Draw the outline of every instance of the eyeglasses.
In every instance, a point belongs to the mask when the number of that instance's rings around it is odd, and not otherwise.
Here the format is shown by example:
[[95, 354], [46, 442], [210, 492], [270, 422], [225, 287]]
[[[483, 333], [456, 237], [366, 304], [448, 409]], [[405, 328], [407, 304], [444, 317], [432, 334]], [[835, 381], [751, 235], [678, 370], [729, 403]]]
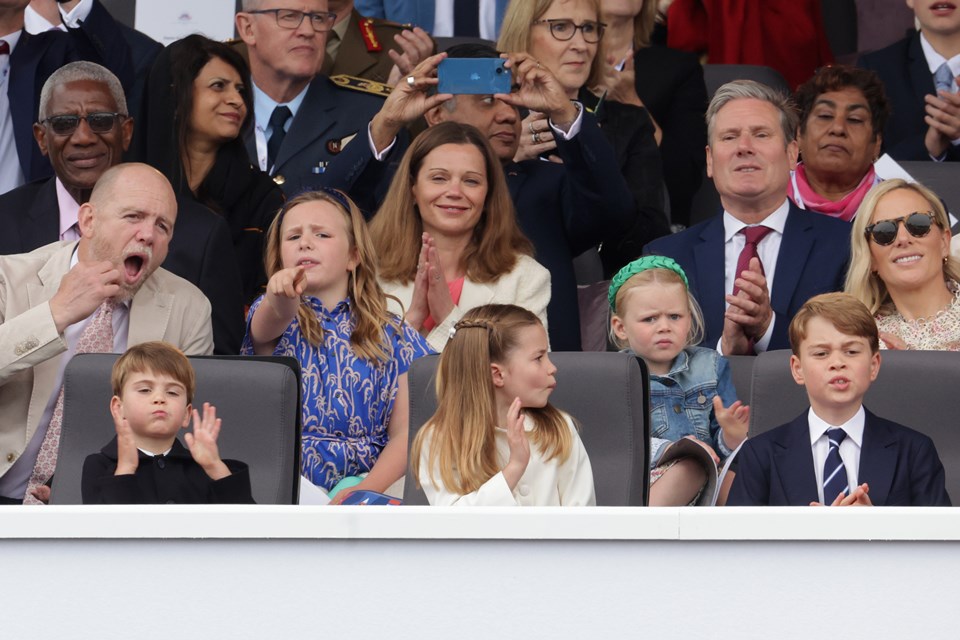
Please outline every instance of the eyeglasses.
[[63, 136], [72, 135], [77, 129], [81, 120], [85, 120], [91, 131], [95, 133], [108, 133], [113, 129], [118, 120], [122, 122], [128, 115], [114, 112], [95, 112], [82, 116], [73, 114], [55, 115], [40, 121], [40, 124], [49, 124], [54, 134]]
[[299, 28], [303, 21], [304, 17], [309, 16], [311, 25], [315, 32], [326, 32], [331, 30], [335, 21], [337, 14], [330, 12], [306, 12], [290, 9], [264, 9], [246, 12], [250, 14], [266, 14], [273, 13], [276, 19], [277, 25], [282, 28], [292, 30]]
[[898, 235], [899, 225], [901, 221], [910, 235], [919, 238], [926, 236], [930, 231], [932, 226], [936, 221], [933, 213], [914, 212], [906, 216], [881, 221], [865, 227], [865, 235], [868, 239], [872, 238], [876, 244], [884, 246], [892, 244]]
[[596, 43], [600, 41], [607, 24], [593, 21], [587, 21], [579, 25], [568, 19], [542, 19], [533, 21], [532, 25], [544, 24], [548, 25], [552, 36], [559, 41], [568, 41], [573, 38], [577, 30], [580, 30], [584, 40], [588, 43]]

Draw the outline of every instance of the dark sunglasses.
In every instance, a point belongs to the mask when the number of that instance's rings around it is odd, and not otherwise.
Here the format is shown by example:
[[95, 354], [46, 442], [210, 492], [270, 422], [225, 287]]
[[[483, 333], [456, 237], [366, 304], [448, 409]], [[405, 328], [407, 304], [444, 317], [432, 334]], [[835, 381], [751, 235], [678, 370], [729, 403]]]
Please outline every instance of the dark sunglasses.
[[906, 216], [881, 221], [865, 227], [865, 235], [868, 239], [872, 238], [876, 244], [885, 246], [893, 243], [897, 236], [900, 222], [902, 222], [908, 233], [914, 237], [920, 238], [926, 236], [930, 231], [932, 226], [936, 221], [933, 213], [914, 212]]
[[122, 113], [114, 113], [110, 111], [98, 111], [94, 113], [89, 113], [84, 116], [73, 115], [51, 116], [45, 120], [41, 120], [39, 124], [49, 124], [54, 133], [60, 136], [69, 136], [80, 127], [80, 120], [86, 120], [88, 128], [95, 133], [110, 133], [119, 118], [121, 123], [127, 116]]

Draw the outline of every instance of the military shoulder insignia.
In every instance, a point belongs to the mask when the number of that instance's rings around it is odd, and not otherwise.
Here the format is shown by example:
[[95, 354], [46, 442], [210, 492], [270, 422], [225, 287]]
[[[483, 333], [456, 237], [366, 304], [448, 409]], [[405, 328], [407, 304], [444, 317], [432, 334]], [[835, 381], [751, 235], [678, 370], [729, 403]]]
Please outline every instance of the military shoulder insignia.
[[330, 80], [337, 85], [343, 88], [375, 95], [386, 98], [391, 93], [392, 89], [389, 85], [363, 78], [340, 74], [341, 75], [331, 76]]

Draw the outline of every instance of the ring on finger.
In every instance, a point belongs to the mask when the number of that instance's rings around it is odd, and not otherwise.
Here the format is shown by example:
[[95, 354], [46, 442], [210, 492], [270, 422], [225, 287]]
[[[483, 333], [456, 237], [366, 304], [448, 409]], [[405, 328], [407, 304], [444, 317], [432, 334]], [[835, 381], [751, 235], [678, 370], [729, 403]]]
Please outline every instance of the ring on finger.
[[531, 120], [528, 124], [528, 128], [531, 135], [535, 135], [537, 133], [534, 127], [534, 123]]
[[532, 142], [535, 144], [540, 144], [542, 141], [541, 137], [539, 132], [534, 132], [531, 137], [532, 137]]
[[406, 77], [406, 82], [408, 86], [413, 87], [414, 87], [416, 83], [416, 79], [411, 75]]

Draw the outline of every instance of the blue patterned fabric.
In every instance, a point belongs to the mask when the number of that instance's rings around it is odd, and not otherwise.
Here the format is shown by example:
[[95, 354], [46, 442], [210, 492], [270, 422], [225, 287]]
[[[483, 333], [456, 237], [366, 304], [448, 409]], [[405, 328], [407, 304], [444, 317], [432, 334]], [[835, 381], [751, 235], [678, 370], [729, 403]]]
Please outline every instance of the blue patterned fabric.
[[[424, 338], [406, 324], [402, 324], [401, 336], [391, 324], [384, 327], [393, 345], [393, 356], [389, 363], [375, 365], [356, 356], [351, 349], [350, 338], [354, 325], [349, 299], [342, 301], [328, 312], [317, 298], [305, 297], [306, 301], [316, 313], [323, 330], [323, 344], [319, 348], [309, 343], [301, 332], [298, 319], [294, 319], [279, 340], [273, 355], [291, 355], [300, 362], [302, 377], [302, 440], [301, 473], [316, 485], [328, 490], [344, 477], [370, 471], [387, 441], [387, 431], [397, 392], [399, 376], [407, 372], [413, 359], [432, 353]], [[263, 299], [262, 295], [253, 303], [247, 318], [247, 328], [241, 354], [254, 354], [250, 335], [250, 321]]]

